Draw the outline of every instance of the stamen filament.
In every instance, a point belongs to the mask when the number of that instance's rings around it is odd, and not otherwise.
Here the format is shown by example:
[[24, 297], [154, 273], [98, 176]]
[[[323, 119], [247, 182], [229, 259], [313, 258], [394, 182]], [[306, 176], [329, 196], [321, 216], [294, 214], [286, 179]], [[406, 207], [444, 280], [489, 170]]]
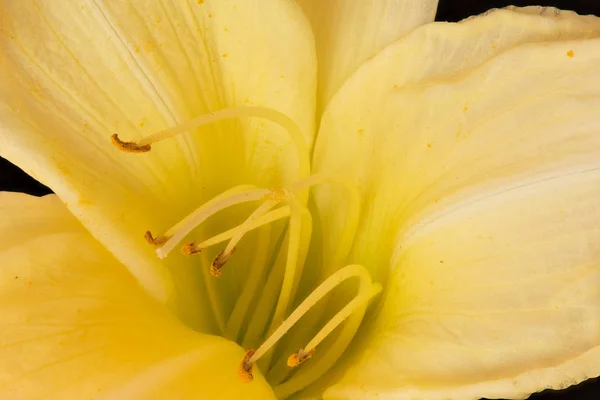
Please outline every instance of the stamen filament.
[[[233, 194], [256, 189], [259, 189], [259, 187], [252, 185], [238, 185], [227, 190], [217, 195], [207, 202], [205, 204], [218, 201], [227, 197]], [[196, 210], [178, 222], [173, 226], [167, 230], [164, 234], [158, 237], [166, 237], [173, 234], [181, 229], [188, 221], [198, 210]]]
[[360, 326], [368, 304], [363, 304], [363, 306], [358, 308], [353, 315], [350, 316], [342, 327], [340, 333], [323, 354], [318, 359], [311, 363], [310, 368], [303, 368], [296, 372], [294, 376], [284, 382], [274, 386], [273, 390], [277, 398], [283, 399], [288, 397], [309, 385], [328, 371], [342, 355], [350, 343]]
[[120, 140], [115, 133], [112, 137], [113, 142], [121, 151], [138, 152], [150, 151], [151, 145], [157, 142], [177, 135], [205, 125], [229, 119], [242, 118], [264, 118], [281, 126], [287, 131], [296, 149], [298, 158], [299, 168], [299, 176], [303, 177], [308, 175], [310, 171], [309, 154], [308, 148], [303, 133], [295, 122], [288, 116], [274, 109], [264, 107], [253, 106], [249, 107], [236, 107], [219, 110], [205, 114], [171, 128], [157, 132], [137, 142], [125, 142]]
[[[323, 270], [324, 276], [339, 268], [347, 258], [351, 248], [360, 217], [361, 203], [361, 197], [358, 186], [352, 182], [333, 175], [319, 173], [295, 182], [287, 187], [287, 191], [291, 192], [319, 184], [328, 183], [340, 185], [345, 189], [346, 195], [344, 199], [346, 210], [343, 226], [337, 235], [329, 234], [324, 238], [328, 240], [323, 244], [327, 248], [333, 247], [333, 252], [323, 252], [323, 265], [330, 267]], [[314, 311], [307, 317], [302, 330], [295, 331], [286, 347], [291, 350], [300, 346], [307, 340], [305, 337], [307, 332], [311, 332], [322, 317], [326, 309], [327, 302], [322, 302], [314, 306]], [[288, 374], [285, 365], [288, 358], [280, 358], [274, 364], [269, 372], [269, 381], [280, 383]], [[342, 329], [350, 331], [348, 326], [351, 322], [347, 322]], [[319, 357], [318, 364], [322, 363], [323, 357]], [[352, 322], [357, 319], [353, 315]]]
[[[293, 367], [298, 365], [313, 355], [317, 346], [340, 324], [356, 311], [356, 309], [381, 292], [382, 286], [378, 283], [371, 284], [369, 288], [363, 288], [362, 285], [357, 296], [343, 307], [315, 336], [305, 347], [294, 354], [288, 360], [288, 366]], [[297, 360], [300, 362], [291, 364], [290, 360]]]
[[169, 230], [163, 236], [169, 239], [160, 247], [156, 251], [159, 258], [165, 258], [181, 240], [195, 228], [211, 216], [224, 209], [242, 203], [259, 200], [271, 192], [267, 189], [261, 189], [245, 190], [248, 185], [242, 185], [231, 189], [215, 197], [202, 205]]
[[[347, 211], [343, 226], [334, 246], [333, 257], [323, 259], [324, 265], [331, 265], [334, 270], [338, 269], [339, 267], [347, 257], [351, 247], [358, 223], [360, 215], [360, 195], [358, 187], [352, 182], [333, 175], [318, 173], [301, 180], [296, 181], [285, 188], [285, 192], [294, 193], [321, 184], [334, 184], [342, 186], [347, 191], [347, 197], [345, 197]], [[276, 327], [280, 324], [286, 312], [290, 300], [294, 295], [294, 290], [293, 285], [297, 283], [295, 278], [302, 273], [296, 270], [296, 263], [301, 269], [304, 262], [294, 263], [290, 260], [286, 265], [281, 291], [276, 305], [276, 309], [267, 332], [272, 333]], [[267, 353], [262, 362], [263, 365], [269, 365], [271, 361], [272, 351]], [[320, 304], [315, 307], [317, 315], [321, 315], [324, 308], [325, 304]], [[314, 320], [311, 316], [308, 326], [313, 326]], [[297, 334], [292, 339], [296, 339]], [[293, 249], [291, 246], [287, 249]]]
[[300, 245], [302, 222], [301, 208], [297, 201], [291, 201], [291, 214], [288, 247], [283, 279], [281, 286], [280, 293], [272, 320], [268, 332], [273, 330], [274, 324], [278, 324], [287, 310], [292, 292], [293, 285], [296, 274], [296, 270]]
[[234, 307], [227, 322], [224, 332], [224, 336], [231, 340], [236, 341], [238, 336], [246, 314], [250, 306], [251, 301], [254, 295], [266, 268], [269, 257], [270, 236], [273, 228], [269, 225], [265, 225], [263, 229], [259, 230], [258, 235], [258, 241], [249, 270], [249, 273], [244, 283], [243, 289], [237, 299]]
[[256, 219], [262, 216], [282, 200], [269, 200], [262, 204], [241, 224], [237, 228], [234, 234], [226, 247], [215, 259], [211, 267], [210, 271], [213, 276], [217, 277], [221, 276], [221, 269], [231, 256], [235, 250], [236, 246], [245, 234], [250, 230], [249, 227], [252, 226]]
[[237, 245], [244, 235], [251, 230], [251, 226], [254, 224], [257, 219], [263, 216], [276, 205], [280, 202], [277, 200], [269, 200], [260, 205], [243, 223], [239, 225], [236, 233], [232, 237], [225, 249], [224, 252], [227, 253], [231, 252], [233, 248]]
[[[185, 245], [186, 251], [181, 250], [186, 254], [190, 255], [189, 251], [201, 252], [201, 250], [226, 241], [231, 239], [236, 233], [241, 226], [241, 223], [240, 225], [214, 236], [200, 243], [190, 243]], [[290, 206], [285, 206], [269, 212], [251, 222], [246, 228], [248, 232], [275, 221], [286, 217], [290, 215]]]
[[353, 264], [345, 267], [339, 270], [329, 277], [314, 290], [292, 313], [255, 352], [248, 360], [250, 364], [254, 363], [268, 351], [274, 344], [278, 342], [281, 338], [307, 312], [319, 301], [340, 284], [344, 281], [350, 278], [355, 277], [360, 278], [361, 284], [367, 284], [371, 285], [371, 278], [367, 269], [362, 266], [357, 264]]
[[[347, 219], [347, 223], [344, 228], [342, 243], [348, 242], [351, 244], [359, 217], [360, 209], [360, 195], [357, 187], [353, 183], [335, 176], [321, 173], [319, 173], [297, 181], [287, 187], [285, 191], [291, 193], [295, 193], [319, 184], [326, 183], [333, 183], [338, 184], [347, 189], [350, 195], [348, 203], [350, 208]], [[288, 259], [279, 298], [277, 302], [275, 313], [268, 331], [272, 332], [275, 324], [279, 323], [288, 306], [294, 281], [297, 256], [297, 249], [300, 234], [296, 230], [292, 231], [294, 225], [294, 221], [300, 219], [298, 210], [295, 218], [293, 211], [290, 226], [290, 239], [288, 249]], [[349, 251], [349, 246], [338, 246], [344, 248], [348, 247], [346, 253]], [[338, 256], [333, 259], [337, 261], [340, 257]], [[296, 225], [301, 225], [297, 221]], [[343, 259], [347, 254], [343, 254]]]
[[345, 218], [345, 224], [339, 240], [337, 240], [338, 244], [332, 260], [324, 260], [325, 264], [337, 268], [346, 259], [351, 247], [360, 216], [361, 196], [357, 185], [350, 181], [338, 177], [338, 176], [322, 173], [316, 173], [304, 179], [296, 181], [287, 187], [288, 192], [294, 192], [324, 183], [330, 183], [339, 185], [345, 188], [349, 197], [345, 199], [348, 207]]
[[[290, 302], [294, 298], [304, 265], [306, 255], [312, 232], [312, 217], [308, 209], [302, 207], [298, 201], [291, 199], [290, 202], [292, 212], [289, 227], [289, 235], [283, 279], [281, 283], [279, 294], [274, 313], [266, 333], [271, 334], [275, 329], [284, 319], [289, 307]], [[274, 347], [263, 356], [261, 361], [262, 365], [270, 365]]]
[[[284, 256], [283, 251], [277, 251], [272, 267], [268, 274], [266, 282], [262, 286], [259, 300], [255, 308], [255, 312], [252, 319], [250, 320], [242, 341], [242, 347], [247, 348], [256, 346], [264, 332], [265, 328], [275, 304], [274, 304], [278, 294], [278, 290], [283, 274], [283, 268], [278, 268], [280, 261]], [[275, 249], [283, 248], [285, 239], [285, 235], [280, 236], [281, 241]]]

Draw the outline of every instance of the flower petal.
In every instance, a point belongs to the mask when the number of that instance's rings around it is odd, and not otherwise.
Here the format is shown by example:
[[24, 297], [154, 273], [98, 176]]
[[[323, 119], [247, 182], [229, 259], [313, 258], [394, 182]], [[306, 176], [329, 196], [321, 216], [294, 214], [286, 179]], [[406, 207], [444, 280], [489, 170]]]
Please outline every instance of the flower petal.
[[[328, 398], [368, 398], [376, 396], [399, 399], [518, 397], [548, 387], [561, 388], [599, 374], [598, 353], [600, 321], [597, 317], [600, 252], [600, 174], [600, 119], [600, 82], [596, 79], [600, 53], [600, 19], [547, 8], [501, 10], [457, 24], [429, 24], [399, 41], [362, 67], [340, 90], [324, 114], [315, 154], [315, 171], [339, 174], [360, 184], [365, 206], [350, 261], [370, 266], [375, 280], [388, 281], [381, 312], [363, 341], [343, 378], [325, 393]], [[343, 193], [324, 186], [315, 191], [320, 214], [328, 217], [322, 229], [337, 236], [344, 221], [334, 211]]]
[[[364, 206], [353, 256], [371, 266], [375, 281], [385, 280], [392, 251], [398, 239], [429, 217], [445, 212], [465, 201], [560, 172], [586, 169], [598, 161], [597, 111], [600, 82], [594, 78], [600, 40], [586, 38], [600, 37], [600, 19], [563, 12], [557, 16], [546, 8], [541, 16], [526, 10], [501, 10], [457, 24], [435, 23], [420, 28], [388, 48], [360, 69], [336, 96], [323, 117], [313, 160], [314, 171], [339, 175], [356, 182], [362, 190]], [[335, 212], [345, 193], [331, 186], [321, 186], [315, 190], [316, 201], [325, 220], [323, 228], [333, 244], [344, 223], [344, 216]]]
[[389, 0], [367, 1], [343, 0], [297, 0], [310, 20], [315, 36], [319, 65], [319, 89], [318, 100], [321, 111], [346, 79], [364, 62], [374, 56], [386, 46], [420, 25], [433, 21], [437, 7], [438, 0]]
[[[14, 399], [50, 398], [55, 399], [89, 398], [93, 399], [238, 398], [261, 399], [274, 398], [270, 388], [258, 373], [251, 384], [243, 383], [236, 376], [244, 351], [236, 345], [221, 338], [194, 332], [181, 324], [163, 306], [147, 295], [122, 265], [100, 246], [67, 211], [62, 203], [54, 196], [35, 198], [20, 194], [0, 193], [0, 235], [3, 239], [0, 250], [0, 397]], [[23, 218], [15, 218], [16, 213], [22, 213]]]
[[600, 374], [600, 182], [600, 165], [594, 169], [564, 176], [557, 176], [505, 191], [466, 205], [431, 222], [403, 240], [380, 313], [350, 370], [327, 394], [331, 398], [370, 398], [376, 394], [382, 398], [405, 399], [433, 399], [526, 398], [529, 394], [549, 388], [562, 389]]
[[[117, 131], [123, 140], [134, 140], [208, 112], [227, 107], [255, 105], [273, 108], [290, 116], [304, 132], [307, 143], [312, 140], [315, 99], [316, 66], [311, 30], [298, 6], [292, 2], [273, 0], [250, 3], [244, 0], [192, 1], [142, 1], [130, 2], [95, 0], [56, 3], [30, 0], [0, 2], [0, 153], [54, 190], [83, 223], [129, 269], [149, 292], [163, 301], [171, 296], [165, 265], [176, 278], [175, 286], [192, 286], [191, 292], [199, 293], [198, 278], [183, 261], [160, 263], [142, 238], [147, 229], [158, 232], [167, 229], [209, 197], [239, 182], [272, 186], [294, 175], [297, 162], [292, 142], [281, 127], [259, 118], [218, 123], [154, 146], [150, 153], [132, 155], [119, 152], [110, 144], [110, 136]], [[184, 307], [191, 313], [202, 300], [195, 298]]]

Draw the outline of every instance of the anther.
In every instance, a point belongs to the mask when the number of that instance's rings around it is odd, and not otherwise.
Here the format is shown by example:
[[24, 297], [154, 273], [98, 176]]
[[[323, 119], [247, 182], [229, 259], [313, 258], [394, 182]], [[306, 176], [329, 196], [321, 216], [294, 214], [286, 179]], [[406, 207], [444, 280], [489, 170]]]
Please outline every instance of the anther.
[[158, 236], [155, 239], [150, 231], [146, 231], [144, 235], [144, 239], [150, 244], [156, 246], [160, 246], [166, 242], [169, 238], [170, 237]]
[[125, 152], [134, 153], [143, 153], [148, 152], [152, 149], [150, 144], [143, 145], [139, 145], [134, 142], [126, 142], [119, 139], [118, 134], [114, 133], [111, 137], [111, 142], [120, 150]]
[[[285, 320], [267, 339], [253, 354], [247, 362], [252, 363], [257, 361], [268, 352], [271, 347], [281, 339], [298, 321], [307, 312], [318, 302], [340, 284], [344, 281], [355, 276], [360, 279], [359, 294], [351, 301], [329, 322], [325, 326], [309, 344], [302, 349], [310, 349], [310, 351], [302, 350], [298, 359], [302, 361], [310, 357], [305, 358], [304, 354], [311, 353], [320, 342], [324, 338], [351, 313], [356, 310], [356, 304], [363, 302], [365, 298], [368, 299], [381, 290], [380, 284], [372, 284], [371, 277], [368, 270], [364, 267], [357, 264], [353, 264], [345, 267], [337, 271], [320, 284]], [[370, 293], [369, 297], [365, 296], [365, 292]], [[373, 289], [371, 291], [364, 289], [369, 287]]]
[[202, 252], [203, 248], [199, 247], [194, 243], [190, 242], [181, 247], [181, 251], [184, 255], [188, 255], [189, 256], [198, 254]]
[[253, 378], [253, 373], [254, 364], [250, 360], [256, 351], [251, 349], [246, 352], [241, 363], [239, 368], [238, 375], [241, 381], [245, 383], [252, 382]]
[[315, 349], [313, 349], [308, 352], [303, 351], [305, 350], [300, 350], [296, 353], [293, 354], [288, 357], [287, 364], [289, 367], [293, 368], [298, 366], [310, 358], [315, 354]]
[[309, 174], [310, 168], [309, 151], [303, 133], [294, 121], [290, 117], [285, 114], [273, 109], [262, 107], [236, 107], [234, 108], [222, 109], [205, 114], [171, 128], [157, 132], [137, 142], [123, 142], [119, 140], [116, 134], [112, 136], [112, 141], [115, 146], [123, 151], [137, 153], [150, 151], [150, 145], [157, 142], [192, 130], [196, 128], [228, 119], [251, 118], [264, 118], [279, 125], [286, 130], [296, 149], [298, 158], [299, 176], [304, 177]]
[[226, 253], [225, 250], [221, 251], [215, 258], [211, 266], [210, 271], [211, 274], [216, 277], [220, 277], [221, 273], [220, 269], [222, 268], [236, 250], [234, 246], [230, 251]]

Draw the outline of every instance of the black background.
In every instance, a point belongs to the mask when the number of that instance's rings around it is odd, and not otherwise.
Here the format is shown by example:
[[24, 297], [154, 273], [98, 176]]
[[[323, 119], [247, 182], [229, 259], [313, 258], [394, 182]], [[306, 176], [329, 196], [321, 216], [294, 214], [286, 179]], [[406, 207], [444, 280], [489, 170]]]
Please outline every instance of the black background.
[[[537, 2], [528, 1], [476, 0], [440, 0], [436, 21], [457, 21], [466, 17], [481, 13], [491, 8], [503, 7], [509, 5], [525, 6], [530, 5], [538, 5], [553, 6], [564, 9], [574, 10], [581, 14], [594, 14], [600, 17], [600, 0], [541, 0]], [[23, 192], [35, 195], [42, 195], [52, 193], [48, 188], [34, 180], [19, 169], [0, 157], [0, 190]], [[600, 379], [593, 379], [563, 391], [545, 391], [531, 396], [529, 400], [600, 400]]]

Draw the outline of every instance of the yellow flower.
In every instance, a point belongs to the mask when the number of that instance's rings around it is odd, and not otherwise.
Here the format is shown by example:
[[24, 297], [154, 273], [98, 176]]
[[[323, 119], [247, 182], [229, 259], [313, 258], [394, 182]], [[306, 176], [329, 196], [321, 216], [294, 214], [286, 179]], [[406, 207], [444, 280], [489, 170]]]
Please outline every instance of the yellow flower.
[[0, 153], [57, 193], [40, 199], [18, 194], [0, 193], [0, 399], [264, 399], [285, 397], [340, 399], [434, 399], [521, 398], [544, 388], [562, 388], [600, 374], [600, 20], [543, 7], [501, 9], [457, 24], [432, 23], [437, 1], [269, 0], [136, 0], [26, 1], [0, 0]]

